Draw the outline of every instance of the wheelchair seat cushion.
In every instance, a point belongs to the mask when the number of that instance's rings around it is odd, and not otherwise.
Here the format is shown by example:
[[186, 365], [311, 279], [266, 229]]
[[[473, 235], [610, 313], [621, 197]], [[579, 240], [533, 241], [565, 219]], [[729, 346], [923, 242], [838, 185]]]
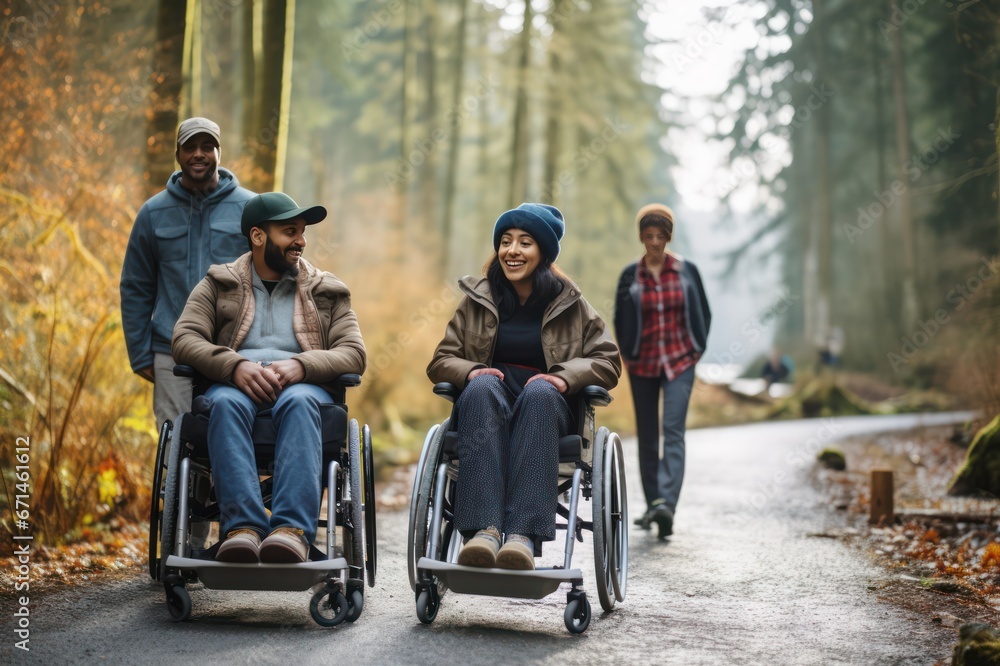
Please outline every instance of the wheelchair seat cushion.
[[[329, 457], [347, 445], [348, 417], [346, 407], [340, 404], [320, 406], [322, 421], [322, 446], [324, 457]], [[181, 435], [183, 439], [191, 444], [195, 458], [208, 458], [207, 432], [210, 415], [210, 402], [206, 401], [199, 403], [197, 399], [193, 405], [195, 411], [188, 413], [183, 420]], [[271, 460], [273, 456], [277, 433], [271, 415], [271, 410], [267, 409], [258, 413], [253, 424], [252, 438], [257, 459]]]

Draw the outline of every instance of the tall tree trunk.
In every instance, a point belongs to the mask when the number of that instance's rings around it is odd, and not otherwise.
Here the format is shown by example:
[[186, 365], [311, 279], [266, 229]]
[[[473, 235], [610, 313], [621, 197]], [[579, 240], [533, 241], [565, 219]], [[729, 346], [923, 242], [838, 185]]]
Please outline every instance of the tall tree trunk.
[[403, 2], [403, 33], [401, 63], [403, 73], [400, 90], [400, 119], [399, 165], [402, 180], [395, 185], [389, 213], [389, 237], [387, 245], [387, 264], [399, 267], [404, 259], [402, 243], [406, 225], [408, 180], [409, 168], [411, 98], [410, 89], [411, 83], [414, 79], [413, 36], [413, 11], [412, 2]]
[[201, 0], [187, 0], [186, 11], [186, 20], [189, 27], [185, 34], [183, 62], [182, 66], [184, 85], [181, 92], [180, 103], [180, 110], [181, 116], [186, 118], [202, 114], [201, 96], [202, 74], [202, 47], [201, 22], [202, 6]]
[[437, 142], [435, 138], [442, 129], [438, 125], [438, 117], [436, 83], [436, 33], [435, 26], [438, 20], [438, 14], [433, 1], [424, 3], [422, 29], [425, 47], [423, 51], [425, 91], [424, 128], [424, 145], [417, 148], [423, 152], [423, 162], [420, 168], [420, 212], [424, 222], [424, 228], [437, 233], [436, 203], [437, 193], [436, 168], [437, 162]]
[[559, 163], [561, 126], [560, 121], [563, 115], [564, 90], [562, 84], [562, 53], [567, 51], [565, 21], [561, 19], [565, 0], [554, 0], [549, 14], [558, 20], [550, 21], [553, 31], [548, 44], [549, 68], [548, 102], [546, 128], [546, 150], [544, 159], [543, 190], [545, 202], [558, 206], [561, 193], [561, 184], [557, 183]]
[[237, 83], [238, 63], [234, 60], [239, 51], [238, 34], [234, 29], [233, 12], [228, 9], [222, 10], [214, 5], [209, 5], [206, 11], [205, 26], [206, 42], [210, 45], [219, 44], [218, 48], [203, 49], [203, 59], [209, 85], [208, 95], [203, 93], [203, 110], [205, 115], [219, 122], [225, 136], [231, 139], [237, 136], [235, 124], [232, 120], [235, 100], [239, 93]]
[[511, 160], [509, 175], [507, 204], [512, 209], [524, 200], [527, 168], [528, 130], [527, 103], [527, 94], [531, 41], [531, 32], [533, 15], [531, 1], [525, 1], [522, 28], [519, 43], [519, 54], [518, 67], [516, 72], [517, 82], [516, 100], [513, 121]]
[[[818, 186], [818, 233], [817, 237], [818, 283], [817, 324], [822, 335], [827, 333], [831, 325], [832, 267], [833, 244], [832, 239], [832, 201], [830, 169], [831, 100], [823, 101], [817, 112], [818, 133], [817, 138]], [[809, 29], [817, 31], [817, 79], [821, 86], [828, 81], [829, 73], [827, 66], [826, 50], [827, 28], [824, 15], [824, 6], [821, 0], [813, 0], [814, 20]]]
[[[877, 18], [882, 14], [876, 7], [875, 15], [869, 23], [869, 31], [872, 67], [874, 79], [875, 124], [876, 178], [879, 193], [888, 190], [887, 175], [887, 137], [883, 80], [883, 55], [879, 48], [879, 31]], [[876, 223], [879, 228], [879, 250], [875, 264], [877, 265], [880, 289], [880, 303], [886, 313], [891, 313], [891, 319], [895, 321], [897, 312], [892, 312], [895, 295], [891, 287], [891, 278], [895, 273], [896, 257], [892, 243], [888, 215], [884, 214]]]
[[276, 138], [274, 177], [273, 188], [277, 191], [284, 191], [285, 173], [287, 159], [289, 128], [290, 107], [293, 77], [293, 65], [296, 0], [286, 0], [285, 28], [284, 32], [280, 95], [280, 102], [278, 114], [278, 126]]
[[283, 75], [285, 71], [286, 43], [286, 27], [289, 3], [294, 9], [294, 0], [264, 0], [262, 28], [262, 57], [258, 64], [258, 74], [254, 107], [254, 117], [251, 129], [254, 152], [254, 186], [257, 191], [269, 191], [274, 189], [277, 148], [282, 116]]
[[146, 160], [147, 164], [146, 184], [147, 194], [151, 196], [163, 188], [174, 169], [174, 157], [178, 119], [179, 99], [182, 86], [182, 74], [184, 50], [185, 13], [176, 11], [175, 3], [164, 0], [160, 0], [157, 16], [157, 31], [153, 66], [157, 81], [150, 96], [151, 102], [151, 113], [147, 127], [148, 134]]
[[260, 55], [260, 39], [254, 36], [259, 33], [259, 23], [256, 16], [260, 3], [253, 0], [247, 0], [242, 6], [240, 17], [241, 95], [241, 106], [239, 135], [243, 138], [243, 146], [248, 145], [253, 133], [256, 92], [257, 65]]
[[[450, 249], [455, 203], [457, 178], [463, 121], [459, 120], [452, 126], [446, 169], [446, 175], [444, 189], [444, 211], [442, 229], [444, 254], [440, 265], [447, 276], [451, 274], [450, 261]], [[456, 55], [452, 74], [453, 80], [451, 113], [461, 114], [462, 93], [464, 86], [465, 51], [469, 0], [458, 0], [460, 4], [460, 15], [456, 36]], [[456, 116], [461, 119], [462, 115]]]
[[[902, 272], [901, 315], [904, 326], [910, 326], [916, 323], [918, 317], [916, 285], [915, 231], [911, 203], [910, 189], [906, 186], [898, 197], [898, 215], [902, 254]], [[896, 132], [897, 156], [899, 167], [900, 180], [905, 183], [905, 165], [910, 161], [910, 134], [906, 94], [902, 26], [897, 26], [893, 33], [891, 43], [891, 56]], [[896, 0], [888, 0], [890, 12], [896, 10]]]

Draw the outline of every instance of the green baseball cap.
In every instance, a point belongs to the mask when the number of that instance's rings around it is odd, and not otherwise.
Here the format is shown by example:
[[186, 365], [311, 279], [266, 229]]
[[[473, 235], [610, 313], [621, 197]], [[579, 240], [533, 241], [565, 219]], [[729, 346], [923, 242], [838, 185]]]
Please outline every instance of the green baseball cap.
[[258, 195], [248, 201], [243, 210], [241, 221], [242, 234], [249, 238], [250, 230], [254, 227], [260, 227], [269, 222], [276, 222], [302, 218], [307, 226], [315, 224], [325, 219], [328, 211], [323, 206], [301, 207], [288, 195], [280, 192], [271, 192]]

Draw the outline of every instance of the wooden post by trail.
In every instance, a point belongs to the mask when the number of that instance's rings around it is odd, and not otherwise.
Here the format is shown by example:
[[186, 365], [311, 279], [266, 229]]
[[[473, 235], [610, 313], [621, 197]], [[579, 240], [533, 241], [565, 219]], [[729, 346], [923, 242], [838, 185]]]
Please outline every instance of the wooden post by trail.
[[888, 525], [894, 521], [894, 501], [893, 470], [871, 470], [870, 499], [870, 524], [877, 525]]

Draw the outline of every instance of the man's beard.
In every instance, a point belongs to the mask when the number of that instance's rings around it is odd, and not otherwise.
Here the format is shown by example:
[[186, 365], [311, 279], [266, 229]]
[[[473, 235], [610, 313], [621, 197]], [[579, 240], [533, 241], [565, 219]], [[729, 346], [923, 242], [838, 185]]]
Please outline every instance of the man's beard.
[[[285, 257], [283, 252], [266, 235], [265, 239], [264, 260], [266, 265], [280, 275], [290, 271], [294, 276], [297, 272], [296, 264], [290, 263]], [[294, 246], [289, 246], [289, 250], [294, 249], [301, 252], [301, 248]]]

